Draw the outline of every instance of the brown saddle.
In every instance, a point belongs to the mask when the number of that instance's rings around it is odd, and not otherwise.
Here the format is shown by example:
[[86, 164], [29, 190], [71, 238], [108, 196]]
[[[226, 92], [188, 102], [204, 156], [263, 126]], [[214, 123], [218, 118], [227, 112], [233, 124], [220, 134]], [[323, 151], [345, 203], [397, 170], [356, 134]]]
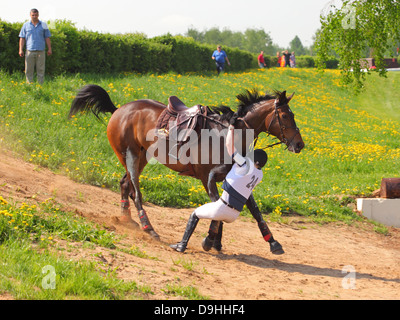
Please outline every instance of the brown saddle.
[[[207, 108], [200, 105], [196, 105], [190, 108], [187, 107], [180, 99], [175, 96], [171, 96], [169, 99], [169, 103], [167, 107], [160, 115], [157, 122], [156, 130], [158, 136], [171, 140], [175, 140], [179, 142], [186, 142], [190, 135], [190, 131], [195, 130], [198, 134], [205, 123], [204, 119], [207, 115]], [[174, 132], [174, 135], [170, 134]]]
[[[188, 141], [194, 130], [198, 137], [201, 130], [205, 125], [205, 119], [207, 116], [207, 107], [196, 105], [190, 108], [188, 108], [177, 96], [171, 96], [168, 100], [168, 105], [160, 115], [157, 122], [156, 131], [157, 137], [176, 142], [172, 149], [177, 148], [181, 146]], [[169, 155], [177, 159], [180, 157], [175, 157], [173, 152], [170, 151]]]

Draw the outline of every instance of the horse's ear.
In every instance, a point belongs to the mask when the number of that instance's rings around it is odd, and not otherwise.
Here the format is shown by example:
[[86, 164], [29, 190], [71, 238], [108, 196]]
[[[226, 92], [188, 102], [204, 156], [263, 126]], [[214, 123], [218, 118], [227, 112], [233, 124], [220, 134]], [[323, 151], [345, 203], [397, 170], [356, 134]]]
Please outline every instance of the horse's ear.
[[295, 93], [294, 91], [293, 94], [288, 97], [287, 98], [287, 103], [289, 103], [289, 102], [293, 97]]
[[286, 90], [282, 92], [279, 95], [278, 100], [280, 105], [286, 103]]

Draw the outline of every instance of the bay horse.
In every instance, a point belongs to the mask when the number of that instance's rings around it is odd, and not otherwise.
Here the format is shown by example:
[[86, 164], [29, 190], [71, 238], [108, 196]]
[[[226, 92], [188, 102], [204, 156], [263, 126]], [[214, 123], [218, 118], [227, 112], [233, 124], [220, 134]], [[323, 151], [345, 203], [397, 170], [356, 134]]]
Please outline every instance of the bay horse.
[[[132, 101], [118, 108], [112, 102], [109, 95], [102, 87], [95, 85], [87, 85], [78, 92], [71, 106], [69, 118], [79, 112], [92, 111], [98, 119], [100, 113], [112, 113], [107, 128], [107, 136], [110, 144], [120, 162], [127, 172], [120, 182], [121, 196], [121, 216], [119, 220], [124, 223], [138, 225], [132, 219], [130, 211], [129, 198], [134, 201], [142, 228], [156, 239], [160, 238], [152, 226], [142, 204], [142, 197], [139, 184], [139, 177], [148, 161], [146, 154], [150, 147], [162, 140], [157, 138], [151, 141], [148, 137], [148, 133], [155, 130], [157, 122], [161, 114], [173, 101], [170, 97], [168, 106], [158, 101], [147, 99]], [[263, 95], [254, 89], [238, 95], [239, 104], [236, 112], [225, 106], [211, 108], [206, 106], [207, 114], [203, 128], [220, 132], [228, 126], [231, 119], [236, 117], [235, 129], [245, 131], [252, 129], [256, 142], [260, 133], [264, 132], [277, 138], [286, 145], [290, 152], [299, 153], [304, 147], [304, 143], [294, 119], [294, 115], [288, 105], [294, 94], [287, 98], [286, 91]], [[224, 161], [222, 151], [220, 161], [204, 163], [194, 161], [187, 163], [180, 161], [172, 161], [171, 157], [167, 156], [164, 165], [180, 174], [200, 179], [211, 200], [216, 201], [220, 198], [216, 183], [224, 180], [233, 163]], [[283, 248], [273, 237], [252, 195], [246, 204], [255, 219], [264, 238], [270, 245], [271, 252], [275, 254], [283, 254]], [[212, 221], [209, 228], [218, 235], [214, 242], [213, 248], [221, 251], [222, 228], [223, 222]], [[246, 155], [249, 145], [248, 139], [242, 139], [242, 154]], [[177, 108], [183, 110], [189, 109], [181, 105]], [[212, 153], [212, 144], [207, 152]], [[226, 148], [223, 143], [219, 148]], [[201, 157], [200, 150], [197, 158]], [[175, 97], [179, 103], [184, 104]]]

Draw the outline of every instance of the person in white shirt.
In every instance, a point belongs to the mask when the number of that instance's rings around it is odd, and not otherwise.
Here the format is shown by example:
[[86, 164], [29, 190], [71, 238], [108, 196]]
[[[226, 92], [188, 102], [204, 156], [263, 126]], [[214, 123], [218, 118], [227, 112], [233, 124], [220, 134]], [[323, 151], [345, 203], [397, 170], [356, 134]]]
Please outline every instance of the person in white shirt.
[[[234, 126], [230, 124], [226, 140], [226, 145], [228, 153], [232, 158], [234, 163], [231, 169], [227, 175], [222, 187], [224, 190], [221, 196], [217, 201], [206, 204], [196, 209], [191, 215], [188, 221], [185, 232], [182, 239], [179, 243], [169, 246], [179, 252], [185, 252], [188, 242], [198, 223], [199, 219], [210, 219], [216, 221], [221, 221], [231, 223], [237, 219], [244, 206], [251, 195], [253, 190], [261, 181], [263, 176], [262, 167], [266, 164], [268, 157], [265, 151], [258, 149], [254, 151], [254, 162], [248, 157], [244, 157], [238, 153], [234, 145]], [[203, 249], [207, 251], [211, 248], [215, 234], [211, 235], [212, 231], [211, 229], [208, 236], [203, 241]]]
[[[33, 83], [34, 73], [34, 69], [36, 66], [37, 78], [39, 84], [44, 84], [45, 66], [45, 50], [47, 44], [47, 54], [48, 56], [52, 55], [52, 50], [50, 37], [52, 36], [46, 23], [40, 20], [39, 19], [39, 11], [36, 9], [31, 9], [30, 13], [31, 21], [26, 22], [22, 27], [19, 36], [20, 39], [19, 44], [19, 54], [21, 57], [25, 57], [25, 70], [27, 83]], [[26, 43], [26, 53], [23, 51]]]

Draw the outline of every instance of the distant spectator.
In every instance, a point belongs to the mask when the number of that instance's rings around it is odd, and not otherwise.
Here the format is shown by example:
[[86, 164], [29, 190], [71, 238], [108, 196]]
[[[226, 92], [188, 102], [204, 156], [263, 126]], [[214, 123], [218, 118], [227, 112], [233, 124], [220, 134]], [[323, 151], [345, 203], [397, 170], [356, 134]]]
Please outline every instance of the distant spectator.
[[285, 51], [282, 51], [282, 56], [280, 61], [280, 65], [281, 67], [285, 67], [286, 66]]
[[217, 69], [218, 76], [221, 72], [223, 72], [225, 64], [225, 59], [229, 66], [231, 65], [228, 58], [226, 53], [222, 48], [220, 45], [218, 45], [216, 50], [213, 52], [212, 59], [215, 60]]
[[277, 67], [280, 67], [281, 65], [281, 60], [282, 58], [279, 51], [278, 51], [276, 55], [277, 59]]
[[266, 66], [265, 60], [264, 57], [264, 51], [261, 51], [260, 56], [259, 54], [258, 59], [259, 67], [261, 68], [265, 68]]
[[296, 63], [295, 52], [292, 52], [290, 56], [290, 67], [292, 68], [296, 68]]
[[[37, 80], [39, 84], [43, 84], [45, 72], [45, 51], [46, 43], [48, 49], [47, 54], [49, 57], [52, 53], [51, 42], [50, 40], [51, 34], [46, 23], [39, 20], [39, 13], [37, 9], [31, 9], [30, 13], [31, 21], [26, 22], [22, 27], [19, 36], [20, 37], [19, 44], [19, 55], [23, 58], [25, 54], [25, 67], [26, 79], [28, 83], [33, 83], [34, 69], [36, 65]], [[26, 43], [26, 55], [23, 50]]]
[[284, 50], [283, 56], [284, 54], [285, 64], [284, 66], [286, 67], [290, 67], [290, 54], [287, 49], [285, 52]]

